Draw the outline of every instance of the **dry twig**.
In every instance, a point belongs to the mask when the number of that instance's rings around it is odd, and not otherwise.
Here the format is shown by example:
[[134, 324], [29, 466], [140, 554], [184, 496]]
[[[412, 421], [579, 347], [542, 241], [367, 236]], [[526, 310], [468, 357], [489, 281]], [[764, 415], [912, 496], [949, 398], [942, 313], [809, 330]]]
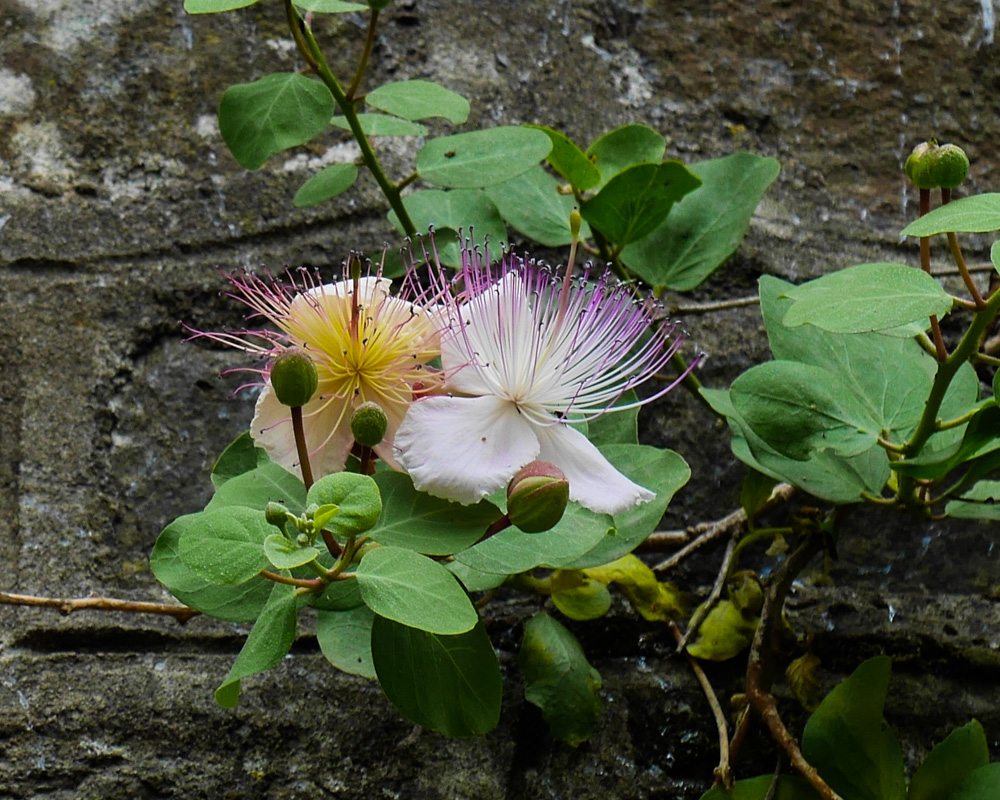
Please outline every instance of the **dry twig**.
[[172, 616], [182, 623], [201, 614], [196, 610], [183, 605], [124, 600], [104, 597], [68, 598], [53, 598], [0, 592], [0, 604], [36, 606], [54, 609], [65, 615], [84, 610], [109, 611], [117, 611], [129, 613], [145, 613]]

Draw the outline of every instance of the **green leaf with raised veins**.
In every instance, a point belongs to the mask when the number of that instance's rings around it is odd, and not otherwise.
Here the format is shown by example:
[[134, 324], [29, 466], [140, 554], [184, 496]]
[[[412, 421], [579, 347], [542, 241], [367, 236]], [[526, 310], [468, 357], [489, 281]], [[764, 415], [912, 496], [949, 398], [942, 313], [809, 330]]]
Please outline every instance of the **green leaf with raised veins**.
[[[515, 178], [486, 188], [485, 192], [495, 205], [504, 221], [526, 237], [548, 247], [559, 247], [570, 244], [572, 238], [569, 221], [576, 204], [574, 196], [561, 194], [557, 190], [560, 183], [538, 164]], [[581, 227], [580, 238], [585, 239], [591, 235], [589, 226], [584, 222]]]
[[294, 5], [300, 9], [306, 11], [312, 11], [318, 13], [341, 13], [366, 12], [370, 10], [368, 6], [362, 3], [344, 2], [344, 0], [295, 0]]
[[357, 579], [364, 603], [377, 614], [407, 626], [439, 634], [450, 635], [462, 633], [472, 629], [478, 621], [478, 614], [454, 575], [439, 563], [407, 549], [385, 546], [371, 550], [365, 554], [357, 569]]
[[501, 126], [494, 128], [436, 138], [428, 141], [417, 154], [416, 169], [422, 179], [439, 186], [462, 189], [481, 188], [506, 181], [530, 169], [547, 156], [551, 148], [551, 143], [547, 135], [540, 131], [518, 126]]
[[[367, 136], [411, 137], [416, 136], [427, 136], [427, 126], [398, 117], [375, 113], [359, 113], [357, 116], [362, 128]], [[346, 118], [342, 116], [334, 116], [330, 122], [336, 127], [346, 130], [352, 130]]]
[[1000, 241], [995, 241], [991, 247], [990, 258], [997, 272], [1000, 273]]
[[527, 125], [547, 133], [553, 146], [546, 160], [573, 188], [579, 191], [585, 191], [599, 185], [601, 178], [601, 172], [590, 158], [571, 140], [563, 134], [549, 127], [538, 125]]
[[884, 726], [883, 711], [891, 670], [891, 660], [886, 656], [877, 656], [862, 663], [855, 672], [829, 693], [807, 722], [802, 739], [802, 752], [808, 762], [813, 765], [831, 788], [843, 797], [853, 800], [901, 800], [905, 799], [904, 766], [898, 743], [891, 729]]
[[620, 258], [627, 267], [654, 288], [688, 291], [699, 285], [734, 254], [742, 242], [754, 213], [764, 193], [780, 173], [780, 165], [776, 160], [747, 153], [736, 153], [726, 157], [687, 165], [688, 169], [702, 180], [702, 185], [671, 210], [669, 216], [649, 235], [625, 248]]
[[605, 185], [620, 172], [631, 166], [642, 163], [656, 163], [662, 160], [665, 150], [665, 141], [659, 133], [645, 125], [637, 124], [629, 124], [608, 132], [593, 142], [585, 153], [600, 171], [601, 181], [597, 186], [598, 190]]
[[873, 448], [858, 456], [842, 458], [828, 451], [817, 453], [805, 461], [794, 460], [780, 454], [752, 432], [732, 405], [729, 392], [702, 388], [701, 394], [717, 412], [727, 417], [732, 437], [731, 447], [735, 456], [749, 466], [773, 478], [786, 481], [821, 499], [834, 503], [850, 503], [860, 501], [862, 492], [877, 495], [890, 476], [888, 459], [883, 448]]
[[179, 539], [184, 530], [198, 525], [203, 512], [177, 518], [161, 532], [150, 556], [150, 567], [157, 579], [182, 603], [211, 617], [233, 622], [245, 622], [255, 620], [266, 603], [273, 583], [265, 578], [255, 578], [236, 586], [219, 586], [202, 578], [185, 565], [178, 554]]
[[730, 398], [734, 407], [751, 430], [779, 453], [798, 460], [804, 460], [814, 453], [828, 450], [845, 457], [860, 455], [875, 446], [882, 426], [869, 409], [842, 385], [835, 375], [819, 367], [791, 361], [771, 361], [755, 366], [737, 378], [730, 389]]
[[382, 85], [365, 95], [365, 102], [369, 106], [411, 121], [440, 117], [446, 119], [453, 124], [461, 124], [466, 121], [470, 110], [470, 103], [459, 94], [438, 84], [423, 80], [409, 80]]
[[1000, 230], [1000, 193], [986, 193], [962, 198], [940, 207], [912, 222], [903, 229], [901, 236], [923, 237], [948, 232], [984, 233]]
[[333, 97], [323, 84], [297, 73], [275, 73], [249, 84], [232, 85], [224, 94], [219, 107], [219, 127], [226, 144], [238, 162], [247, 169], [255, 169], [261, 166], [274, 154], [309, 141], [326, 128], [335, 109]]
[[265, 671], [281, 662], [294, 642], [297, 619], [297, 601], [295, 587], [279, 583], [274, 583], [267, 602], [223, 684], [215, 692], [216, 701], [225, 708], [235, 707], [239, 701], [241, 679]]
[[907, 800], [949, 800], [955, 787], [970, 772], [989, 763], [989, 749], [984, 730], [978, 721], [973, 720], [966, 725], [955, 729], [929, 753], [914, 773], [910, 782]]
[[714, 787], [701, 796], [700, 800], [821, 800], [820, 796], [805, 779], [798, 776], [781, 775], [778, 779], [777, 791], [770, 795], [772, 783], [776, 780], [774, 775], [764, 775], [754, 778], [736, 781], [732, 790], [727, 790], [721, 785]]
[[983, 480], [974, 485], [970, 490], [962, 495], [960, 499], [949, 502], [945, 509], [947, 516], [954, 518], [971, 519], [1000, 520], [1000, 481], [992, 480]]
[[580, 213], [585, 220], [618, 247], [622, 247], [647, 235], [663, 222], [676, 202], [699, 186], [701, 181], [679, 161], [666, 161], [659, 164], [638, 164], [624, 170], [609, 181], [598, 194], [582, 203]]
[[371, 633], [374, 615], [368, 607], [362, 606], [346, 611], [317, 611], [316, 634], [322, 653], [331, 664], [341, 671], [372, 679], [376, 678], [371, 651]]
[[234, 507], [204, 512], [195, 523], [185, 526], [178, 541], [178, 554], [185, 565], [194, 573], [212, 583], [219, 585], [235, 585], [249, 580], [271, 566], [264, 549], [264, 541], [275, 529], [265, 521], [263, 513], [242, 507]]
[[357, 167], [353, 164], [331, 164], [307, 180], [297, 191], [293, 201], [295, 207], [310, 207], [337, 196], [353, 186], [358, 176]]
[[592, 549], [564, 566], [579, 569], [597, 566], [617, 560], [634, 549], [657, 528], [670, 501], [676, 492], [686, 484], [690, 477], [690, 469], [682, 457], [673, 451], [643, 445], [609, 444], [599, 446], [600, 451], [616, 469], [638, 484], [656, 493], [655, 499], [612, 517], [616, 535], [603, 537]]
[[280, 570], [290, 570], [312, 562], [319, 556], [319, 551], [312, 546], [301, 547], [290, 541], [280, 533], [275, 533], [268, 536], [264, 541], [264, 552], [273, 567]]
[[334, 505], [338, 507], [338, 511], [325, 527], [341, 536], [356, 535], [367, 531], [377, 523], [382, 509], [382, 501], [377, 483], [369, 476], [346, 472], [339, 472], [325, 476], [314, 483], [307, 493], [306, 501], [308, 505], [316, 504], [317, 506]]
[[495, 506], [484, 500], [470, 506], [464, 506], [414, 490], [411, 477], [402, 473], [386, 472], [375, 475], [375, 480], [379, 486], [383, 500], [383, 511], [378, 523], [369, 534], [374, 541], [431, 555], [449, 555], [473, 545], [483, 535], [488, 527], [503, 516]]
[[784, 292], [793, 302], [781, 322], [787, 327], [809, 324], [834, 333], [861, 333], [888, 329], [926, 318], [930, 315], [944, 316], [952, 309], [953, 300], [934, 278], [921, 270], [904, 265], [888, 263], [871, 263], [840, 270]]
[[[469, 239], [472, 245], [481, 249], [489, 242], [491, 252], [496, 255], [509, 240], [504, 222], [497, 207], [481, 189], [474, 189], [446, 191], [434, 189], [414, 191], [403, 197], [403, 203], [417, 231], [427, 231], [432, 225], [436, 230], [437, 250], [441, 263], [456, 268], [461, 266], [461, 248], [457, 239], [449, 241], [440, 235], [441, 229], [462, 230], [463, 239]], [[394, 212], [389, 212], [388, 217], [391, 224], [401, 233], [406, 233]]]
[[218, 458], [213, 466], [211, 478], [215, 490], [219, 488], [230, 479], [253, 470], [269, 461], [264, 450], [256, 447], [249, 432], [244, 432], [229, 445]]
[[555, 527], [542, 533], [528, 534], [511, 527], [467, 549], [454, 554], [457, 560], [479, 571], [505, 575], [514, 574], [538, 567], [557, 568], [567, 566], [581, 558], [606, 537], [616, 532], [611, 515], [596, 514], [583, 508], [576, 503], [570, 502], [563, 517]]
[[187, 13], [192, 14], [218, 13], [247, 7], [258, 2], [260, 0], [184, 0], [184, 8]]
[[1000, 797], [1000, 762], [989, 764], [979, 767], [968, 774], [963, 778], [948, 797], [948, 800], [985, 800]]
[[468, 632], [459, 635], [443, 636], [404, 626], [376, 615], [372, 628], [371, 647], [375, 671], [385, 694], [402, 715], [414, 722], [453, 737], [464, 737], [484, 734], [496, 727], [499, 720], [502, 692], [502, 681], [497, 656], [481, 622]]
[[602, 681], [600, 674], [589, 664], [579, 643], [570, 631], [543, 611], [526, 622], [518, 661], [525, 683], [525, 699], [540, 708], [553, 736], [575, 747], [589, 738], [601, 713], [602, 707], [599, 691]]
[[305, 487], [300, 479], [275, 463], [266, 462], [254, 469], [229, 479], [222, 485], [217, 487], [216, 493], [207, 505], [205, 510], [210, 511], [237, 506], [263, 511], [269, 502], [278, 502], [284, 504], [289, 511], [295, 514], [301, 513], [305, 506]]

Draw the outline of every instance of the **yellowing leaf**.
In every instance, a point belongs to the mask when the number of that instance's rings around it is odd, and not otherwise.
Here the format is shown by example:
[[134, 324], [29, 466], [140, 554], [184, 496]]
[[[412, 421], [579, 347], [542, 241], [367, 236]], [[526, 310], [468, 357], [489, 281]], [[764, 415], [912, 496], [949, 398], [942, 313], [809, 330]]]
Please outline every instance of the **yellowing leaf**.
[[605, 585], [574, 570], [559, 570], [553, 573], [551, 581], [552, 589], [551, 597], [557, 609], [566, 616], [575, 620], [587, 620], [599, 618], [609, 611], [611, 603], [611, 596]]
[[817, 708], [820, 701], [819, 692], [820, 686], [819, 677], [820, 659], [812, 653], [805, 654], [791, 662], [786, 669], [785, 677], [790, 687], [804, 709], [811, 712]]
[[[710, 611], [702, 623], [694, 640], [687, 645], [687, 650], [692, 656], [708, 660], [721, 661], [734, 657], [751, 643], [758, 623], [758, 618], [745, 616], [738, 607], [728, 600], [720, 600]], [[694, 614], [695, 618], [701, 609], [700, 605]]]
[[615, 583], [637, 611], [648, 621], [669, 621], [679, 618], [684, 612], [684, 597], [672, 583], [658, 581], [652, 570], [634, 555], [630, 554], [610, 563], [599, 567], [582, 570], [585, 575], [603, 584]]

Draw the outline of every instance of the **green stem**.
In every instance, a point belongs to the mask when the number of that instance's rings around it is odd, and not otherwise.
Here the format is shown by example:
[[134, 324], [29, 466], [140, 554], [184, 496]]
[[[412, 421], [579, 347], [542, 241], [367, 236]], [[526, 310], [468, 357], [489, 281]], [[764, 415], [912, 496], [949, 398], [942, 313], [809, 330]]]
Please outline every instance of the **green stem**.
[[[936, 315], [930, 315], [930, 322], [936, 357], [939, 362], [944, 362], [947, 357], [947, 352], [941, 332], [939, 322]], [[922, 269], [929, 275], [931, 274], [930, 253], [930, 237], [920, 237], [920, 257]], [[919, 216], [922, 217], [930, 211], [931, 194], [929, 189], [920, 189], [919, 202]]]
[[976, 407], [968, 411], [960, 417], [944, 422], [938, 421], [936, 424], [936, 431], [942, 431], [961, 426], [962, 425], [970, 421], [975, 414], [979, 412], [980, 408]]
[[262, 570], [259, 575], [275, 582], [315, 591], [321, 588], [325, 584], [319, 579], [298, 579], [284, 576], [269, 570]]
[[361, 58], [359, 61], [356, 73], [346, 95], [352, 102], [356, 99], [356, 95], [368, 63], [373, 47], [375, 39], [375, 34], [379, 13], [378, 9], [372, 8], [369, 17], [369, 22], [364, 47]]
[[360, 149], [363, 162], [369, 170], [390, 206], [395, 213], [407, 236], [416, 236], [416, 228], [403, 204], [399, 188], [389, 180], [374, 153], [358, 118], [354, 101], [347, 96], [327, 64], [310, 29], [293, 5], [291, 0], [285, 0], [286, 10], [293, 35], [304, 56], [330, 91], [344, 116]]
[[758, 529], [748, 534], [739, 541], [735, 548], [732, 556], [730, 560], [730, 568], [729, 573], [732, 574], [733, 568], [738, 562], [739, 555], [747, 546], [766, 539], [774, 539], [780, 536], [789, 536], [793, 535], [794, 531], [791, 527], [780, 527], [776, 528], [766, 528]]

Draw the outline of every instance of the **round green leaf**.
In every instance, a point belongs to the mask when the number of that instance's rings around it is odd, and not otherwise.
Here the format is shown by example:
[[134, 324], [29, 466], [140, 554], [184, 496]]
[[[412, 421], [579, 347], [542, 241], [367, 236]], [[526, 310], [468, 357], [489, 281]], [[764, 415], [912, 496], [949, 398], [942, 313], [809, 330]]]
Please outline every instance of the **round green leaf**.
[[632, 551], [658, 526], [674, 494], [687, 483], [690, 477], [690, 468], [681, 456], [670, 450], [631, 444], [600, 445], [601, 453], [621, 472], [632, 480], [656, 493], [655, 499], [613, 517], [617, 535], [602, 537], [594, 547], [568, 565], [576, 570], [610, 563]]
[[[509, 241], [506, 228], [497, 208], [485, 193], [480, 189], [448, 191], [430, 189], [416, 191], [403, 197], [403, 203], [417, 231], [427, 231], [432, 225], [436, 232], [437, 251], [442, 264], [456, 268], [461, 266], [461, 248], [457, 237], [450, 239], [442, 235], [446, 229], [457, 231], [461, 229], [463, 236], [473, 246], [483, 248], [489, 242], [491, 252], [496, 253]], [[405, 233], [395, 213], [390, 211], [388, 218], [398, 231]]]
[[963, 778], [948, 797], [948, 800], [983, 800], [1000, 796], [1000, 762], [997, 762], [978, 767]]
[[618, 247], [622, 247], [649, 234], [666, 219], [674, 203], [698, 187], [702, 182], [679, 161], [667, 161], [659, 164], [645, 163], [629, 167], [611, 179], [597, 195], [582, 203], [580, 211], [583, 218]]
[[730, 398], [734, 407], [751, 430], [776, 451], [792, 459], [805, 460], [817, 452], [828, 450], [845, 457], [864, 453], [875, 446], [881, 429], [872, 409], [832, 373], [822, 368], [796, 362], [778, 360], [757, 365], [738, 377], [730, 389]]
[[363, 12], [369, 11], [369, 7], [362, 3], [345, 2], [342, 0], [295, 0], [294, 4], [303, 11], [312, 11], [318, 13], [340, 13]]
[[184, 8], [187, 13], [192, 14], [218, 13], [251, 6], [260, 0], [184, 0]]
[[268, 536], [264, 541], [264, 552], [271, 564], [277, 569], [283, 569], [290, 570], [312, 562], [319, 556], [319, 551], [313, 547], [300, 547], [278, 532]]
[[436, 138], [427, 142], [417, 155], [416, 168], [421, 178], [433, 184], [450, 188], [477, 188], [503, 182], [526, 171], [546, 157], [551, 149], [549, 137], [541, 131], [515, 126], [502, 126], [494, 128]]
[[322, 653], [332, 665], [344, 672], [374, 679], [376, 675], [372, 660], [371, 645], [371, 633], [374, 616], [369, 607], [362, 606], [346, 611], [317, 611], [316, 634]]
[[306, 501], [308, 505], [316, 504], [317, 506], [334, 505], [340, 508], [325, 527], [342, 536], [355, 535], [367, 531], [377, 523], [382, 509], [382, 502], [377, 484], [371, 477], [349, 472], [339, 472], [325, 476], [314, 483], [307, 493]]
[[409, 80], [382, 85], [365, 95], [365, 104], [410, 121], [439, 117], [445, 118], [453, 124], [460, 124], [466, 121], [470, 110], [469, 102], [459, 94], [435, 83], [423, 80]]
[[922, 237], [948, 232], [984, 233], [1000, 230], [1000, 193], [985, 193], [962, 198], [940, 207], [912, 222], [904, 228], [901, 235], [905, 236]]
[[[911, 778], [907, 800], [949, 800], [957, 784], [972, 771], [989, 763], [989, 751], [985, 733], [980, 723], [974, 719], [966, 725], [954, 730], [928, 754]], [[1000, 790], [1000, 783], [994, 788]], [[990, 793], [976, 796], [985, 797]]]
[[453, 737], [463, 737], [485, 734], [498, 724], [502, 694], [502, 681], [497, 656], [481, 621], [469, 632], [456, 635], [438, 635], [402, 625], [376, 615], [372, 628], [371, 645], [373, 662], [378, 679], [387, 697], [403, 716], [418, 724]]
[[331, 164], [310, 178], [299, 188], [292, 203], [297, 207], [310, 207], [341, 194], [354, 184], [358, 176], [357, 167], [353, 164]]
[[528, 125], [546, 133], [549, 137], [552, 144], [552, 149], [547, 158], [548, 163], [576, 190], [583, 191], [590, 189], [598, 185], [601, 179], [601, 172], [587, 155], [571, 140], [563, 134], [551, 128], [539, 125]]
[[484, 500], [474, 505], [464, 506], [417, 491], [408, 475], [394, 472], [376, 474], [375, 479], [380, 489], [384, 505], [379, 523], [370, 531], [371, 538], [382, 544], [400, 547], [430, 555], [450, 555], [475, 543], [485, 532], [489, 525], [503, 516], [495, 506]]
[[639, 124], [629, 124], [608, 132], [592, 143], [585, 153], [599, 170], [601, 178], [598, 188], [602, 187], [623, 170], [636, 164], [661, 162], [665, 151], [665, 140], [658, 132], [647, 126]]
[[[524, 236], [548, 247], [557, 247], [568, 245], [572, 239], [569, 221], [576, 204], [572, 195], [565, 195], [558, 192], [559, 182], [537, 164], [517, 178], [485, 188], [485, 192], [497, 207], [504, 220]], [[591, 236], [589, 226], [584, 222], [580, 232], [581, 239]]]
[[539, 612], [526, 623], [518, 661], [525, 683], [525, 699], [540, 708], [553, 736], [574, 746], [586, 740], [591, 734], [602, 709], [601, 699], [598, 693], [602, 683], [601, 675], [589, 664], [579, 643], [570, 631], [544, 612]]
[[265, 462], [256, 468], [226, 480], [224, 484], [218, 486], [215, 494], [206, 507], [206, 511], [237, 506], [263, 511], [269, 502], [281, 502], [293, 513], [299, 513], [305, 508], [305, 487], [299, 478], [273, 462]]
[[257, 169], [276, 153], [309, 141], [325, 129], [334, 112], [335, 104], [329, 90], [321, 83], [297, 73], [274, 73], [250, 84], [237, 84], [226, 90], [220, 103], [219, 114], [220, 131], [227, 145], [239, 163], [247, 169]]
[[294, 586], [273, 582], [268, 600], [223, 684], [216, 690], [215, 697], [218, 704], [229, 709], [238, 703], [242, 678], [265, 671], [281, 662], [294, 642], [297, 622], [297, 599]]
[[[404, 137], [417, 136], [426, 136], [428, 128], [415, 122], [389, 115], [373, 113], [359, 113], [357, 116], [362, 128], [367, 136], [400, 136]], [[345, 130], [352, 130], [346, 118], [342, 116], [336, 116], [331, 119], [331, 124]]]
[[876, 656], [865, 661], [852, 674], [828, 694], [807, 722], [802, 739], [802, 753], [839, 795], [860, 800], [902, 800], [905, 796], [903, 760], [893, 732], [884, 726], [883, 711], [891, 670], [891, 660], [886, 656]]
[[699, 285], [732, 256], [741, 244], [762, 196], [779, 174], [780, 166], [776, 160], [747, 153], [736, 153], [726, 157], [687, 165], [689, 169], [703, 181], [702, 185], [671, 210], [669, 216], [649, 235], [629, 245], [620, 255], [624, 264], [651, 286], [668, 288], [677, 291], [688, 291]]
[[178, 546], [181, 533], [189, 527], [196, 527], [204, 513], [200, 512], [179, 518], [166, 527], [158, 538], [150, 556], [150, 566], [154, 575], [180, 602], [209, 616], [227, 621], [244, 622], [255, 620], [266, 603], [273, 583], [265, 578], [255, 578], [236, 586], [218, 586], [199, 576], [184, 564], [178, 553]]
[[357, 579], [364, 603], [377, 614], [407, 626], [439, 634], [458, 634], [471, 630], [478, 620], [478, 614], [455, 577], [442, 565], [426, 557], [402, 548], [385, 546], [370, 551], [363, 557], [357, 569]]
[[264, 550], [264, 541], [274, 529], [266, 522], [262, 513], [238, 506], [204, 512], [197, 521], [183, 530], [178, 543], [178, 556], [191, 571], [213, 584], [224, 585], [240, 584], [258, 575], [261, 571], [271, 566]]
[[853, 266], [808, 282], [785, 292], [792, 302], [782, 321], [787, 328], [807, 324], [835, 333], [861, 333], [886, 329], [925, 319], [930, 315], [944, 316], [952, 309], [953, 300], [934, 278], [917, 268], [893, 263], [873, 263]]
[[251, 471], [269, 461], [264, 450], [256, 446], [248, 430], [239, 436], [226, 448], [213, 465], [211, 476], [212, 483], [216, 490], [230, 479]]
[[506, 575], [519, 573], [539, 566], [557, 568], [572, 564], [590, 551], [603, 540], [615, 534], [614, 522], [610, 515], [596, 514], [583, 508], [578, 503], [570, 502], [560, 523], [544, 533], [526, 534], [514, 528], [509, 528], [455, 555], [455, 559], [480, 572]]

